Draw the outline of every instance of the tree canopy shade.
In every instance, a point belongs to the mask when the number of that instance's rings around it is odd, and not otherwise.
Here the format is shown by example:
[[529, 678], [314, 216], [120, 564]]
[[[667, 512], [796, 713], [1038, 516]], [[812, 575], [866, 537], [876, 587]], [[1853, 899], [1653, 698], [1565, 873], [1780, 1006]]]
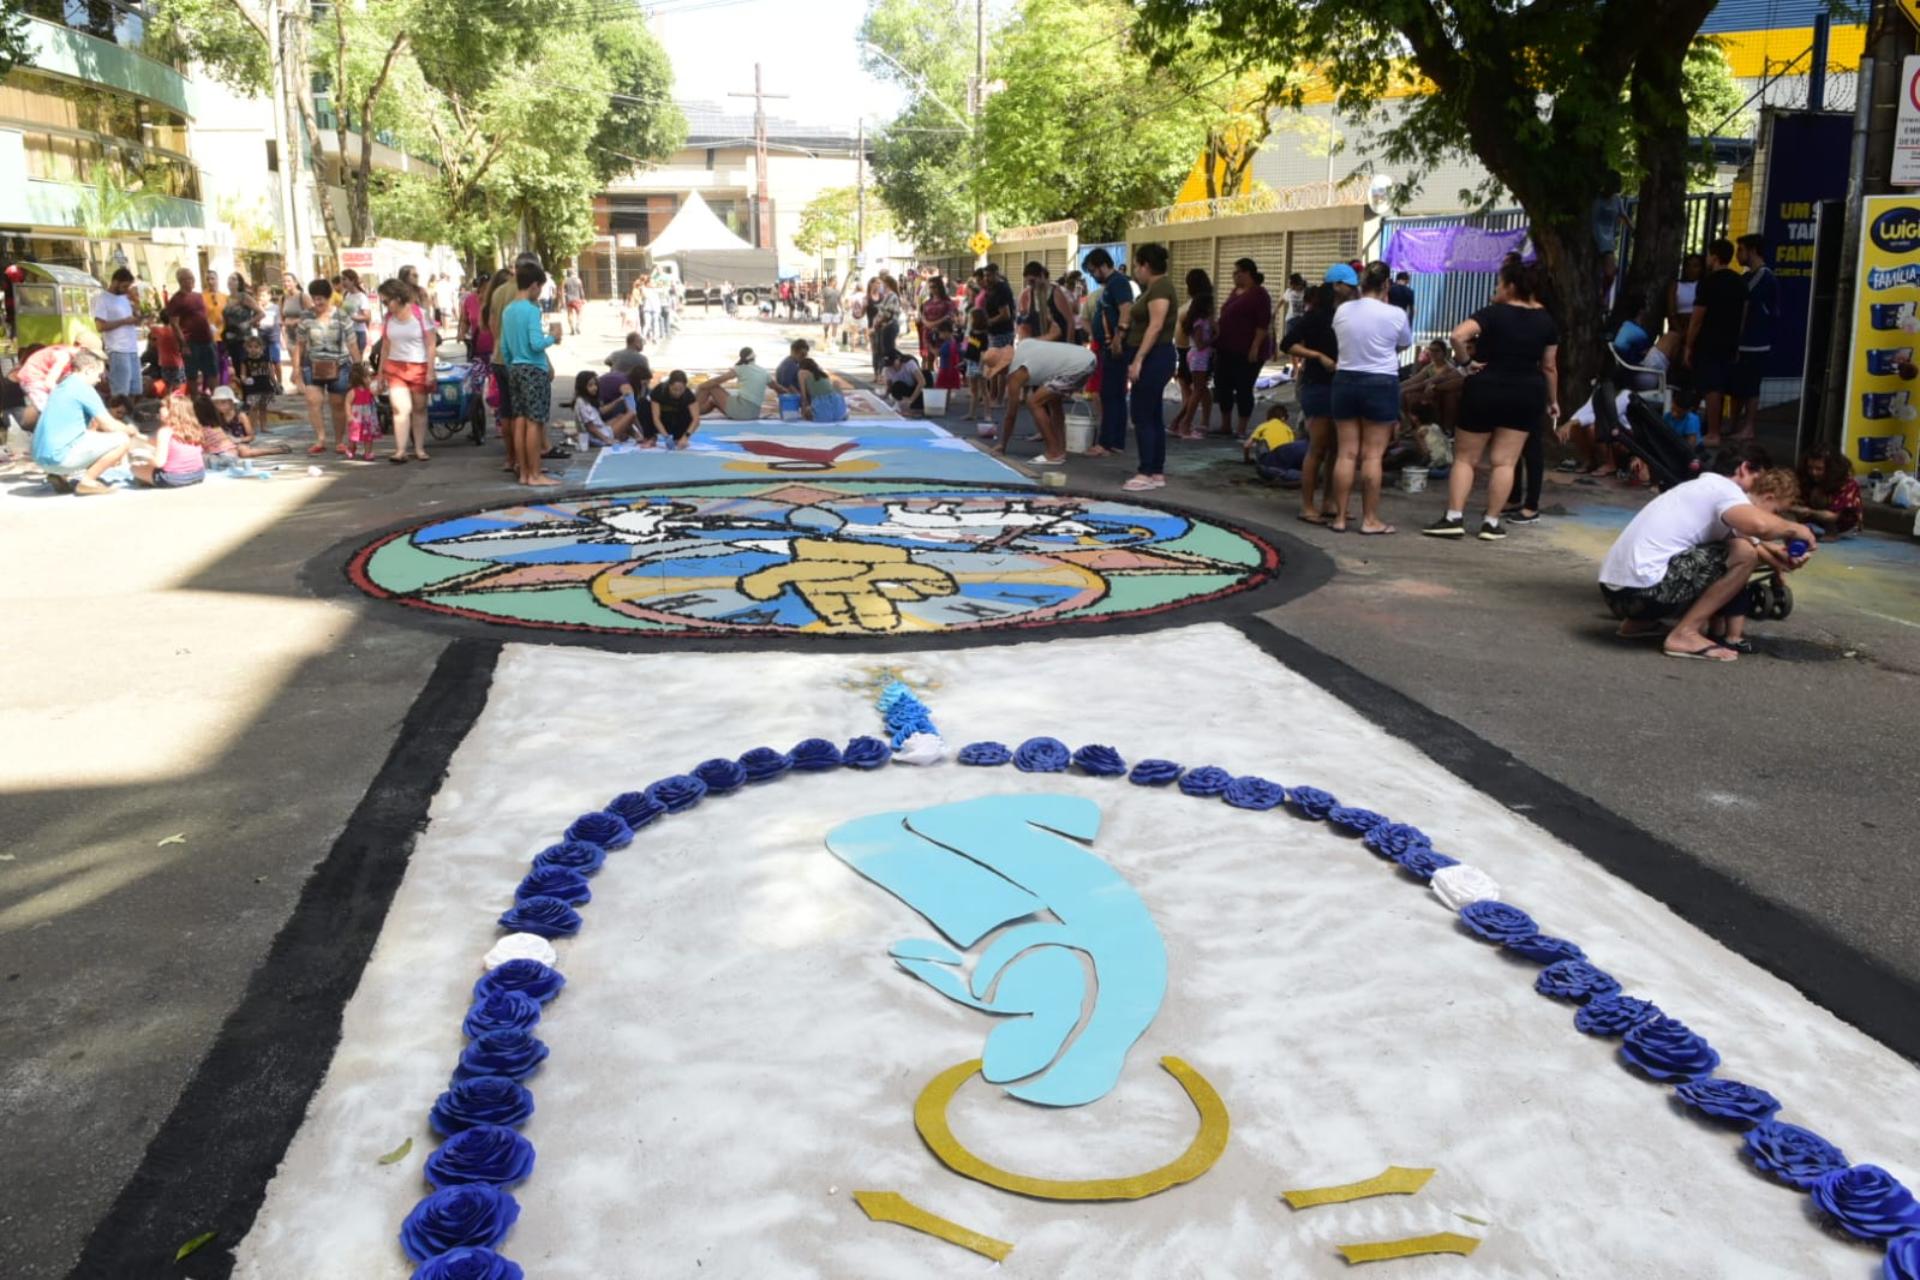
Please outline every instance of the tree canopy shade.
[[[1715, 0], [1143, 0], [1138, 37], [1158, 65], [1171, 65], [1199, 39], [1213, 39], [1241, 65], [1312, 66], [1345, 112], [1364, 112], [1396, 90], [1416, 90], [1401, 121], [1387, 134], [1389, 163], [1420, 171], [1453, 154], [1472, 153], [1527, 210], [1549, 279], [1576, 383], [1597, 366], [1601, 262], [1590, 221], [1608, 169], [1620, 167], [1623, 139], [1640, 175], [1633, 290], [1672, 277], [1688, 164], [1685, 59]], [[1303, 84], [1276, 96], [1297, 107], [1305, 96]]]
[[962, 244], [973, 227], [974, 176], [967, 110], [967, 81], [972, 70], [973, 16], [953, 0], [871, 0], [861, 32], [867, 69], [878, 78], [898, 84], [910, 92], [906, 108], [874, 139], [873, 168], [878, 194], [906, 236], [923, 249], [935, 252]]
[[[855, 244], [860, 224], [858, 190], [852, 186], [822, 190], [802, 210], [793, 243], [805, 254], [823, 256], [842, 246]], [[892, 219], [880, 202], [869, 196], [865, 219], [865, 231], [868, 236], [882, 234], [891, 229]]]

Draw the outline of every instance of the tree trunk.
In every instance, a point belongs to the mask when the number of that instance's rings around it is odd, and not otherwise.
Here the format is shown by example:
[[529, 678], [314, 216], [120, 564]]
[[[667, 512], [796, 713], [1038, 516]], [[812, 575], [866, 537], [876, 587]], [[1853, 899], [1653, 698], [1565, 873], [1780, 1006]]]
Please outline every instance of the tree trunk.
[[1532, 221], [1531, 236], [1539, 258], [1547, 295], [1543, 300], [1560, 328], [1558, 401], [1564, 420], [1591, 395], [1593, 380], [1606, 371], [1604, 323], [1598, 300], [1601, 260], [1585, 216]]
[[1632, 255], [1619, 297], [1624, 301], [1640, 299], [1652, 313], [1654, 334], [1660, 332], [1667, 304], [1667, 284], [1677, 278], [1682, 249], [1688, 164], [1688, 121], [1682, 98], [1684, 46], [1661, 45], [1644, 50], [1636, 62], [1630, 86], [1630, 105], [1637, 158], [1643, 170], [1633, 231]]

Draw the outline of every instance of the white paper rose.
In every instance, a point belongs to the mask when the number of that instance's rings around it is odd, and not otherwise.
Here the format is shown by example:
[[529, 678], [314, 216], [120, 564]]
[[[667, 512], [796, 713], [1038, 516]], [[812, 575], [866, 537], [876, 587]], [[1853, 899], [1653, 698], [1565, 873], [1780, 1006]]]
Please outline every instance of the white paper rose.
[[1469, 903], [1480, 900], [1499, 900], [1501, 892], [1499, 884], [1483, 871], [1466, 864], [1445, 867], [1434, 873], [1429, 882], [1433, 891], [1449, 909], [1456, 912]]

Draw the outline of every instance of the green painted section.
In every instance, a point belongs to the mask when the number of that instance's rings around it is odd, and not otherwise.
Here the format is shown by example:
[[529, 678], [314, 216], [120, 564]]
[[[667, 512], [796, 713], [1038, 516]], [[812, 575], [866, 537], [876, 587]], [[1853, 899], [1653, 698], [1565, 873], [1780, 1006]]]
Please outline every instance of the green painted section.
[[1093, 617], [1172, 605], [1242, 583], [1245, 577], [1237, 574], [1207, 574], [1202, 575], [1149, 578], [1129, 577], [1114, 579], [1109, 595], [1096, 605], [1071, 615], [1071, 617]]
[[628, 617], [608, 609], [592, 596], [588, 588], [583, 586], [539, 591], [510, 591], [465, 593], [457, 595], [425, 597], [431, 602], [493, 615], [502, 619], [541, 623], [560, 623], [639, 631], [681, 630], [685, 627], [668, 627], [658, 623]]
[[381, 546], [368, 561], [366, 569], [371, 580], [387, 591], [402, 594], [414, 592], [468, 572], [477, 567], [474, 562], [436, 555], [422, 551], [402, 537]]
[[1160, 546], [1155, 550], [1177, 554], [1182, 553], [1207, 557], [1214, 560], [1258, 568], [1263, 557], [1259, 549], [1236, 534], [1216, 526], [1196, 522], [1189, 533], [1178, 539]]
[[181, 74], [170, 67], [105, 40], [38, 19], [29, 19], [27, 26], [27, 66], [90, 83], [120, 89], [167, 106], [191, 118], [195, 113], [191, 85]]

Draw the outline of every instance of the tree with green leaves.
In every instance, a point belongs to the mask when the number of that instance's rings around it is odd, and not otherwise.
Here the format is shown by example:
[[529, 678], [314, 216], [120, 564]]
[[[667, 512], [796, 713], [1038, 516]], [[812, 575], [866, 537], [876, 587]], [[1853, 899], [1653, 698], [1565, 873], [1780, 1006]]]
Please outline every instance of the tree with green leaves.
[[26, 14], [13, 0], [0, 0], [0, 78], [4, 78], [14, 66], [24, 63], [28, 55]]
[[[359, 5], [337, 1], [329, 5], [328, 42], [320, 66], [328, 79], [341, 180], [347, 194], [349, 241], [356, 245], [369, 244], [374, 235], [371, 203], [376, 133], [399, 112], [388, 92], [396, 83], [396, 71], [422, 18], [416, 6], [403, 0]], [[350, 143], [353, 130], [359, 130], [358, 156], [354, 155]]]
[[877, 78], [900, 85], [910, 94], [905, 109], [873, 139], [873, 169], [878, 195], [905, 236], [929, 253], [961, 246], [974, 226], [975, 170], [967, 106], [967, 83], [973, 68], [973, 8], [956, 0], [872, 0], [862, 28], [866, 68]]
[[[803, 253], [824, 258], [838, 248], [858, 244], [861, 226], [860, 192], [854, 186], [822, 190], [802, 209], [793, 242]], [[873, 237], [892, 231], [892, 218], [879, 201], [869, 195], [864, 216], [865, 235]]]
[[[1342, 111], [1362, 114], [1395, 91], [1412, 91], [1406, 110], [1386, 134], [1386, 160], [1421, 173], [1446, 158], [1472, 154], [1527, 211], [1546, 272], [1576, 388], [1601, 360], [1600, 257], [1592, 230], [1592, 213], [1607, 169], [1619, 167], [1624, 144], [1641, 174], [1631, 289], [1663, 294], [1650, 286], [1675, 274], [1688, 165], [1687, 54], [1715, 0], [1221, 0], [1143, 0], [1140, 41], [1160, 65], [1171, 65], [1200, 38], [1216, 39], [1244, 65], [1300, 65], [1311, 69], [1331, 88]], [[1298, 107], [1304, 90], [1297, 86], [1279, 99]]]
[[86, 237], [95, 275], [102, 279], [107, 277], [112, 257], [111, 244], [120, 234], [137, 231], [139, 219], [153, 206], [155, 195], [136, 186], [127, 185], [107, 161], [96, 161], [91, 168], [90, 185], [83, 190], [76, 206], [76, 216]]

